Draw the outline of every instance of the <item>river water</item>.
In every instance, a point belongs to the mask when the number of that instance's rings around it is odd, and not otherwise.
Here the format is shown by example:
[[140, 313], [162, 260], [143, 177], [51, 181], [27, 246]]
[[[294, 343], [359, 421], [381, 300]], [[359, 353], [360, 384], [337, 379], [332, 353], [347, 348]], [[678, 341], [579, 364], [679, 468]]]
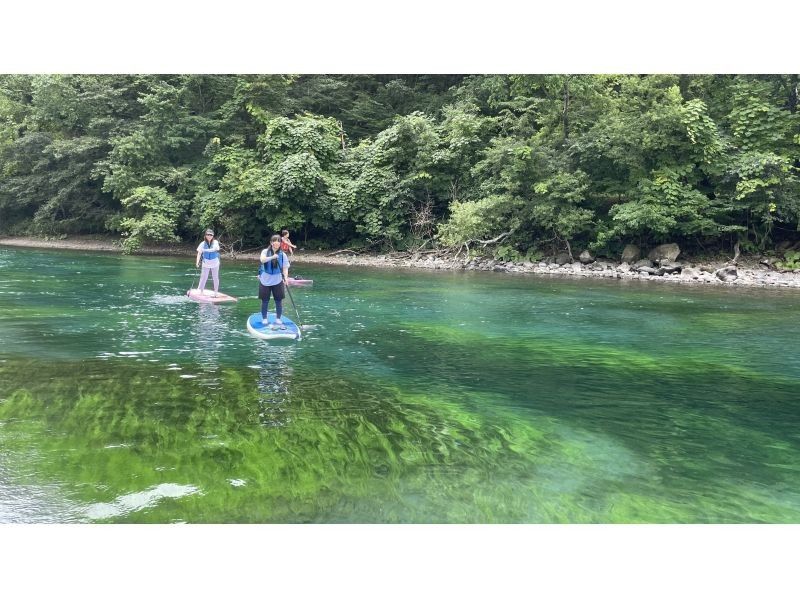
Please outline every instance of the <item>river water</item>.
[[271, 343], [250, 337], [244, 326], [248, 315], [258, 311], [256, 265], [223, 260], [221, 290], [240, 299], [236, 304], [193, 304], [183, 294], [197, 279], [192, 258], [122, 257], [109, 254], [0, 248], [0, 522], [271, 523], [619, 523], [800, 522], [800, 294], [792, 290], [695, 287], [602, 280], [573, 281], [489, 273], [439, 272], [296, 265], [291, 273], [314, 279], [313, 287], [292, 287], [284, 312], [305, 327], [303, 340]]

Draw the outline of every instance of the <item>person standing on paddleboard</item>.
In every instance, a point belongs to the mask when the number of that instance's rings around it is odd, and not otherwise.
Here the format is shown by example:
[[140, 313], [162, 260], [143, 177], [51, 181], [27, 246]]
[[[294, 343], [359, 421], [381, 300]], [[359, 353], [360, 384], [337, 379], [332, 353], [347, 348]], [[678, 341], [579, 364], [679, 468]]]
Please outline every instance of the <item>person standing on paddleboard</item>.
[[214, 237], [214, 231], [208, 228], [205, 232], [205, 239], [200, 244], [197, 249], [196, 267], [200, 267], [202, 259], [202, 272], [198, 288], [201, 293], [203, 293], [210, 272], [212, 276], [214, 289], [213, 296], [217, 297], [219, 289], [220, 246], [218, 241]]
[[289, 231], [286, 229], [281, 230], [281, 231], [281, 242], [280, 247], [282, 251], [290, 255], [293, 255], [293, 249], [298, 247], [292, 243], [289, 238]]
[[262, 302], [261, 311], [263, 324], [268, 324], [268, 310], [270, 295], [274, 297], [276, 308], [276, 317], [275, 324], [280, 328], [284, 327], [282, 320], [282, 301], [285, 297], [284, 280], [288, 277], [289, 261], [288, 256], [281, 249], [281, 237], [276, 234], [271, 237], [270, 246], [262, 251], [260, 256], [259, 279], [259, 298]]
[[[280, 235], [281, 235], [280, 246], [280, 250], [292, 257], [293, 253], [293, 249], [298, 247], [292, 243], [289, 238], [289, 231], [286, 229], [282, 229]], [[288, 284], [288, 276], [287, 278], [287, 286]], [[296, 276], [295, 278], [300, 278]]]

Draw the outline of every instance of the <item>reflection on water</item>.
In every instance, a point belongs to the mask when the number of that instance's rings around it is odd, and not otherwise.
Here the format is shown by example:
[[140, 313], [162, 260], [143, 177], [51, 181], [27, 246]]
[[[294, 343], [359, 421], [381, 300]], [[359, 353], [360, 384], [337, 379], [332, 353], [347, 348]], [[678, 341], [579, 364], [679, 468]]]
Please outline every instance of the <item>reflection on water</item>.
[[264, 425], [279, 426], [290, 423], [291, 419], [289, 408], [291, 380], [293, 372], [291, 365], [297, 350], [296, 343], [291, 344], [286, 343], [282, 344], [275, 343], [270, 347], [266, 347], [259, 357], [258, 363], [250, 367], [258, 371], [257, 384], [257, 399], [260, 410], [259, 414], [260, 420]]
[[179, 260], [0, 249], [4, 277], [0, 282], [0, 506], [0, 522], [800, 522], [800, 404], [800, 366], [792, 349], [800, 329], [797, 293], [621, 284], [615, 281], [566, 281], [472, 273], [404, 272], [306, 267], [303, 274], [315, 278], [315, 286], [291, 290], [305, 330], [302, 341], [264, 342], [245, 332], [246, 317], [259, 309], [254, 264], [225, 264], [221, 290], [241, 299], [236, 304], [197, 304], [184, 297], [194, 271]]
[[199, 303], [197, 312], [194, 337], [196, 340], [193, 357], [199, 369], [203, 374], [203, 379], [200, 383], [210, 389], [217, 389], [221, 387], [222, 381], [218, 376], [220, 354], [224, 349], [225, 340], [230, 336], [230, 331], [225, 319], [221, 315], [221, 311], [218, 305], [207, 303]]

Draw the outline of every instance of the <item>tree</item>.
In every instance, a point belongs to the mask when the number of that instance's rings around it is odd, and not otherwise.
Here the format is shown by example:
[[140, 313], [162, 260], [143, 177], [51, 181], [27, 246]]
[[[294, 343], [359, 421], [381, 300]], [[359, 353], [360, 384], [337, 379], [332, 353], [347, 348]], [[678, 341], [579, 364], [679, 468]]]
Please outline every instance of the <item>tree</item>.
[[0, 210], [5, 227], [19, 220], [29, 232], [51, 234], [78, 232], [100, 232], [106, 229], [107, 220], [119, 206], [102, 192], [95, 168], [109, 149], [105, 134], [119, 124], [120, 94], [126, 87], [127, 79], [98, 76], [43, 75], [30, 77], [12, 76], [0, 79], [0, 110], [4, 111], [5, 121], [14, 124], [5, 128], [5, 141], [0, 150], [3, 177], [0, 181]]
[[745, 250], [767, 250], [780, 239], [795, 241], [800, 223], [800, 116], [797, 112], [799, 75], [357, 75], [0, 75], [0, 232], [47, 235], [104, 231], [125, 232], [128, 249], [144, 242], [196, 238], [199, 230], [213, 225], [224, 243], [262, 244], [265, 237], [284, 225], [312, 236], [318, 246], [351, 243], [416, 249], [436, 241], [458, 245], [466, 238], [505, 257], [578, 243], [609, 251], [630, 240], [650, 244], [671, 238], [696, 247], [721, 247], [738, 239]]

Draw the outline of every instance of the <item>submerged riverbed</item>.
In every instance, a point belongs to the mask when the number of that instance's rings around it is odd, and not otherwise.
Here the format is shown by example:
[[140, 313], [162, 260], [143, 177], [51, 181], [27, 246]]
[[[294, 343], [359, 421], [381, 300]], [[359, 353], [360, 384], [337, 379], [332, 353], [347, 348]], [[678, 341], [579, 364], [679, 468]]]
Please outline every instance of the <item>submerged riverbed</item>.
[[800, 522], [800, 371], [795, 348], [800, 326], [797, 290], [685, 287], [612, 280], [557, 280], [463, 272], [408, 272], [298, 264], [291, 273], [315, 279], [312, 288], [293, 287], [284, 311], [308, 328], [302, 341], [271, 344], [250, 337], [245, 330], [246, 316], [259, 310], [254, 264], [223, 261], [221, 290], [241, 299], [234, 305], [197, 305], [183, 295], [196, 278], [193, 260], [2, 248], [0, 257], [0, 522], [201, 522], [224, 523], [356, 522], [485, 523], [522, 522]]

